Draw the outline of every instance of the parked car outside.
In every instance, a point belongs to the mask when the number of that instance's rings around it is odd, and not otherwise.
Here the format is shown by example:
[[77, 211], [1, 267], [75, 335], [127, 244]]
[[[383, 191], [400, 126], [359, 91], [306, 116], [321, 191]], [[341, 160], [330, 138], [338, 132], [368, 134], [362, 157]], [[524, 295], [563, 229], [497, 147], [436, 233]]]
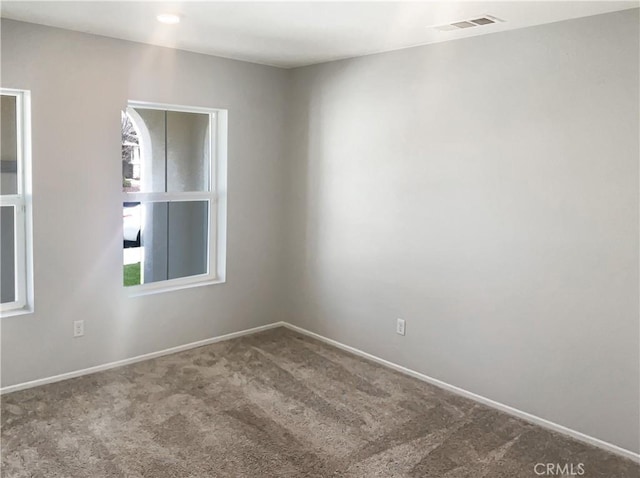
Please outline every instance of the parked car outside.
[[123, 205], [123, 244], [124, 248], [133, 247], [140, 247], [141, 243], [142, 208], [141, 204], [138, 202], [125, 202]]

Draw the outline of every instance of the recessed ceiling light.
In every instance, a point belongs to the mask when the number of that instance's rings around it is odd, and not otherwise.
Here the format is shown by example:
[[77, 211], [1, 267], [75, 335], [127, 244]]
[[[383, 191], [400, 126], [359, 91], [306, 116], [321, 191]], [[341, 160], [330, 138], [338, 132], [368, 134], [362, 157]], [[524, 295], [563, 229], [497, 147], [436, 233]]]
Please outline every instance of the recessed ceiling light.
[[162, 23], [167, 24], [176, 24], [180, 22], [180, 16], [176, 14], [164, 13], [162, 14], [157, 15], [157, 20]]

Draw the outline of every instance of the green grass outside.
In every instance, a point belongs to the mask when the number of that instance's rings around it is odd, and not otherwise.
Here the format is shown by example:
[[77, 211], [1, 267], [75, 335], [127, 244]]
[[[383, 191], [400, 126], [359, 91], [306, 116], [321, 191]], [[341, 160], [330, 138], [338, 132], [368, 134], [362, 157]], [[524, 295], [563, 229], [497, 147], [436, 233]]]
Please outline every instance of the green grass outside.
[[140, 284], [140, 274], [141, 262], [132, 264], [124, 265], [124, 286], [131, 286]]

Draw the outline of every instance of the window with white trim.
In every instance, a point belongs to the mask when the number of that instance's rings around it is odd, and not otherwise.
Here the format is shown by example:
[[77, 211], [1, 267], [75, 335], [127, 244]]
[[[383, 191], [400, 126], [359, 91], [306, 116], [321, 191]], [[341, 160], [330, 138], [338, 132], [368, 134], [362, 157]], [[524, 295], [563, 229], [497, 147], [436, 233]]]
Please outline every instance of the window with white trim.
[[31, 252], [30, 229], [31, 206], [30, 175], [30, 117], [29, 91], [0, 88], [0, 95], [0, 235], [0, 310], [3, 316], [32, 311], [33, 305], [31, 278]]
[[122, 114], [123, 260], [123, 285], [135, 293], [150, 293], [225, 281], [226, 163], [226, 110], [197, 108], [131, 102]]

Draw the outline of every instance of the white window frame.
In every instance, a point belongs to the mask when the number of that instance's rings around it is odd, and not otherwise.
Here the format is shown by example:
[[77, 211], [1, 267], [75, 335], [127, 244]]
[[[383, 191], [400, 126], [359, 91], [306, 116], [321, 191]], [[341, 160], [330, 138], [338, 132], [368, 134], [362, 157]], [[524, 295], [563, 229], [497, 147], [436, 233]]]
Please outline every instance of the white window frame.
[[0, 304], [0, 317], [6, 317], [34, 312], [33, 286], [32, 229], [32, 196], [31, 173], [31, 148], [30, 91], [17, 89], [0, 88], [0, 94], [4, 96], [12, 96], [16, 98], [17, 173], [17, 194], [9, 195], [0, 195], [0, 206], [9, 206], [14, 207], [14, 236], [15, 258], [15, 301]]
[[208, 257], [206, 273], [180, 278], [166, 280], [132, 286], [122, 286], [132, 296], [146, 295], [226, 282], [226, 214], [227, 192], [227, 133], [228, 111], [224, 109], [185, 106], [137, 101], [129, 101], [127, 107], [191, 113], [208, 114], [210, 123], [210, 140], [209, 191], [195, 192], [123, 192], [122, 202], [133, 202], [146, 203], [153, 202], [208, 201], [209, 231], [207, 249]]

